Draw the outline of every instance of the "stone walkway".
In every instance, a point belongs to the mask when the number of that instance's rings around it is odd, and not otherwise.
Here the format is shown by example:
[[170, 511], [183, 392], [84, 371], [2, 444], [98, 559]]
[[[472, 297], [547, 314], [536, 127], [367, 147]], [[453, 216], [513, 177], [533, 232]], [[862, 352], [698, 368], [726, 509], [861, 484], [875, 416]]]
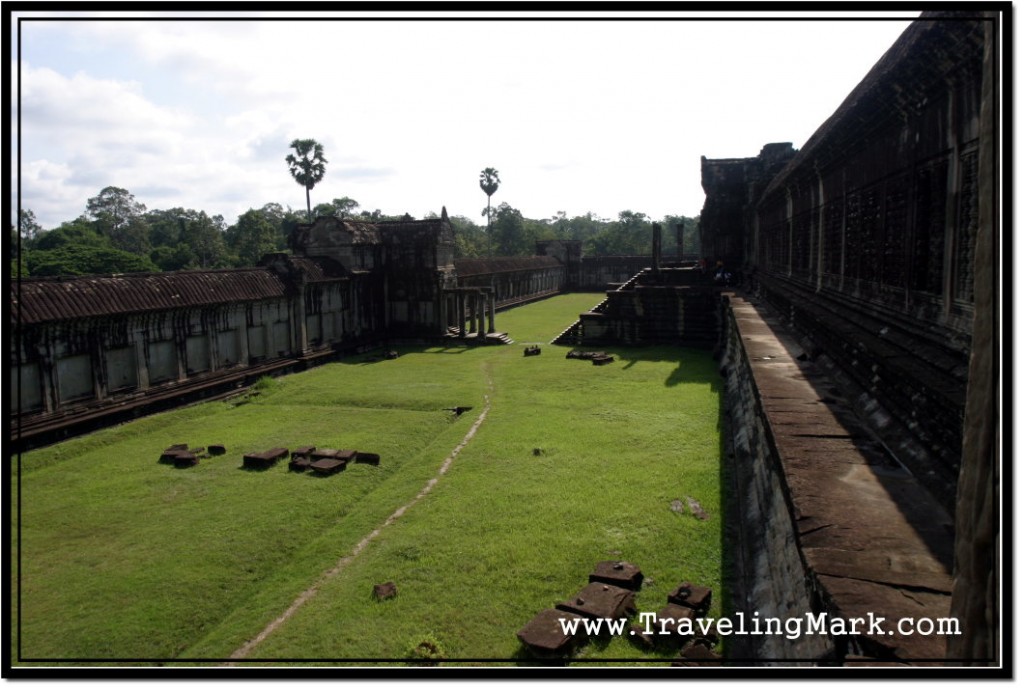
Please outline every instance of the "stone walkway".
[[953, 536], [951, 518], [906, 470], [896, 462], [859, 423], [849, 406], [771, 314], [738, 295], [727, 298], [759, 396], [762, 419], [780, 460], [799, 549], [814, 591], [819, 595], [830, 617], [886, 617], [882, 628], [894, 634], [864, 633], [851, 642], [856, 652], [869, 657], [894, 658], [911, 662], [935, 661], [945, 656], [946, 638], [940, 635], [900, 635], [896, 626], [901, 617], [935, 619], [949, 617]]

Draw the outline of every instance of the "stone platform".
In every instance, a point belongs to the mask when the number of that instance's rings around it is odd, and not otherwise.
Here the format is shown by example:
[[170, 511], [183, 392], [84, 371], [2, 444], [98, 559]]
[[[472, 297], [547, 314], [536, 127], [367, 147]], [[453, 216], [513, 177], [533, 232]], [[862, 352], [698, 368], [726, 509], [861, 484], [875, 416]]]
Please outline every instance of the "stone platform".
[[[743, 518], [749, 607], [778, 610], [782, 600], [800, 604], [784, 613], [791, 617], [806, 607], [830, 617], [885, 619], [878, 630], [829, 637], [831, 653], [814, 652], [826, 656], [862, 655], [874, 659], [923, 664], [937, 664], [946, 654], [947, 636], [900, 633], [896, 624], [903, 618], [936, 620], [950, 616], [953, 524], [949, 515], [912, 474], [894, 460], [858, 419], [855, 411], [769, 310], [737, 294], [725, 294], [726, 348], [723, 362], [735, 460]], [[785, 654], [784, 644], [773, 640], [774, 655]], [[785, 503], [772, 496], [773, 486], [780, 487]], [[801, 593], [800, 569], [809, 592]], [[784, 555], [795, 548], [799, 560]], [[774, 501], [775, 516], [765, 507]]]

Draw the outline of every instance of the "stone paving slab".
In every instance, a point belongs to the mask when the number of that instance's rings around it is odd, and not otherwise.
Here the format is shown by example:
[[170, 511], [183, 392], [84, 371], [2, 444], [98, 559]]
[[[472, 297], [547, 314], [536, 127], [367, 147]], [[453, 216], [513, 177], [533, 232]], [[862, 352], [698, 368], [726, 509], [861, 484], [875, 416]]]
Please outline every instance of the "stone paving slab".
[[[828, 380], [811, 361], [797, 359], [803, 350], [775, 321], [740, 296], [730, 296], [730, 305], [758, 391], [763, 415], [782, 464], [785, 488], [791, 498], [800, 551], [832, 615], [858, 617], [873, 613], [894, 623], [902, 617], [945, 617], [949, 615], [953, 535], [951, 518], [912, 475], [886, 457], [842, 400], [831, 392]], [[892, 653], [906, 660], [944, 657], [946, 638], [938, 635], [880, 635], [870, 632], [858, 638], [865, 646], [878, 648], [867, 654]]]

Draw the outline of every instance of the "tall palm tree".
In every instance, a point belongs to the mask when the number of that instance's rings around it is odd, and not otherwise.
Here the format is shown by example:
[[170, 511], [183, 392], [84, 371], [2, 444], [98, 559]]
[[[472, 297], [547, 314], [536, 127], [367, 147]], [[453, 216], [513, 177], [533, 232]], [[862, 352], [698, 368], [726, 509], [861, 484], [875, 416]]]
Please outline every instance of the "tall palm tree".
[[309, 191], [324, 178], [326, 161], [323, 146], [314, 139], [297, 139], [292, 141], [291, 148], [295, 149], [295, 154], [289, 154], [286, 158], [290, 172], [296, 182], [306, 188], [307, 212], [308, 221], [312, 221]]
[[487, 214], [487, 222], [488, 254], [491, 254], [491, 197], [498, 189], [500, 181], [497, 170], [489, 167], [481, 171], [479, 184], [481, 188], [486, 194], [488, 199]]

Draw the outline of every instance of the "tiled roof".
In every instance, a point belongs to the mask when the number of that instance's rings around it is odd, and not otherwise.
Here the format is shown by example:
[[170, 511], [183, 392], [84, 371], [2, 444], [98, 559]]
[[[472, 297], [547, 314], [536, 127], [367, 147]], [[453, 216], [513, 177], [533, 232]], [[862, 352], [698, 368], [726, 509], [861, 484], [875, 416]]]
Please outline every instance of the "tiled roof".
[[504, 273], [557, 267], [562, 265], [556, 258], [547, 256], [535, 256], [531, 257], [504, 257], [482, 258], [458, 258], [454, 260], [456, 272], [459, 277], [465, 277], [486, 274]]
[[208, 305], [239, 301], [252, 301], [280, 297], [285, 294], [285, 283], [267, 267], [246, 269], [206, 270], [76, 277], [68, 278], [33, 278], [11, 282], [12, 320], [27, 324], [70, 319]]

